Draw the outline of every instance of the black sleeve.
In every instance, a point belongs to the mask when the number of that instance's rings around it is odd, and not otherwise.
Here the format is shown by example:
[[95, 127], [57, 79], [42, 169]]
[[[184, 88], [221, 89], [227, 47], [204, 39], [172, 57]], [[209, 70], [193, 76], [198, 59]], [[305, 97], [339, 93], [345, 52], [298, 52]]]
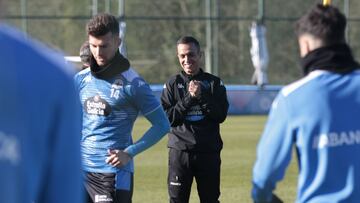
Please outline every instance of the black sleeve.
[[187, 91], [183, 98], [176, 98], [174, 91], [175, 91], [175, 87], [170, 83], [166, 83], [164, 87], [161, 97], [161, 103], [168, 117], [170, 123], [172, 127], [180, 125], [183, 123], [186, 113], [191, 106], [196, 102], [195, 98], [190, 97], [190, 95]]
[[213, 85], [212, 83], [210, 89], [205, 91], [202, 91], [200, 101], [201, 107], [206, 116], [207, 116], [211, 119], [219, 123], [222, 123], [226, 118], [229, 106], [228, 99], [227, 101], [226, 89], [225, 87], [220, 80], [218, 81], [214, 81]]

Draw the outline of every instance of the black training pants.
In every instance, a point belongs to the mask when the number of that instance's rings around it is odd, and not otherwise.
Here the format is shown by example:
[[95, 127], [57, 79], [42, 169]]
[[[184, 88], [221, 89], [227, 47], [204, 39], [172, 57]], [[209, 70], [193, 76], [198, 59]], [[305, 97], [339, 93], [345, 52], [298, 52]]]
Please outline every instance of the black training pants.
[[220, 152], [206, 152], [208, 153], [194, 152], [182, 151], [170, 148], [169, 152], [168, 185], [168, 191], [170, 198], [170, 203], [188, 203], [191, 190], [191, 187], [194, 177], [196, 181], [198, 193], [201, 203], [219, 203], [220, 189], [220, 164], [221, 166]]
[[85, 182], [85, 203], [132, 203], [133, 185], [133, 174], [131, 174], [130, 179], [130, 186], [129, 190], [120, 189], [116, 189], [115, 186], [116, 177], [115, 173], [100, 173], [84, 172]]

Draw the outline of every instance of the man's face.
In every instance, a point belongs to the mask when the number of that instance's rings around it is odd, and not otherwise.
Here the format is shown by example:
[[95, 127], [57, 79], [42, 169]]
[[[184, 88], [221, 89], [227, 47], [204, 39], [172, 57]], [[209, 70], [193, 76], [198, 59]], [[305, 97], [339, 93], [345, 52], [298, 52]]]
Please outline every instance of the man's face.
[[193, 43], [188, 43], [190, 44], [178, 44], [177, 46], [177, 50], [179, 62], [183, 69], [186, 74], [190, 75], [194, 75], [198, 73], [200, 69], [201, 57], [201, 53]]
[[99, 66], [104, 66], [108, 65], [115, 55], [121, 42], [118, 36], [113, 34], [109, 31], [108, 33], [102, 36], [97, 37], [90, 35], [89, 36], [89, 41], [91, 53], [92, 53], [96, 61]]

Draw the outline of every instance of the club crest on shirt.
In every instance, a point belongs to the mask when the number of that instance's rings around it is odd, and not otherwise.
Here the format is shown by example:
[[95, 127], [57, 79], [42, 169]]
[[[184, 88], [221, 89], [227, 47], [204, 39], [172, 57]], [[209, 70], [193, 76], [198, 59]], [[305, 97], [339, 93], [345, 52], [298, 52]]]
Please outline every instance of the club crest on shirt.
[[146, 83], [145, 82], [140, 80], [138, 83], [138, 87], [140, 87], [144, 85], [146, 85]]
[[84, 111], [88, 114], [90, 114], [102, 116], [108, 116], [111, 112], [111, 108], [107, 101], [101, 98], [98, 94], [93, 97], [91, 97], [85, 100], [84, 109]]
[[122, 80], [120, 79], [116, 79], [112, 85], [112, 89], [119, 89], [124, 86], [122, 85], [124, 84]]

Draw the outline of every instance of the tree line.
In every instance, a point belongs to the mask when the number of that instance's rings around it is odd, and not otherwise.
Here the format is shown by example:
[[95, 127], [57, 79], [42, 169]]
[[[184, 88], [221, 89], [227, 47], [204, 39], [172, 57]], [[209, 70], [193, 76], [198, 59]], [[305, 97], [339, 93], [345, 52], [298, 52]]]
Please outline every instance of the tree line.
[[[128, 56], [134, 68], [150, 83], [163, 83], [170, 76], [180, 70], [176, 55], [176, 40], [183, 35], [191, 35], [198, 38], [204, 51], [206, 47], [206, 0], [154, 0], [150, 1], [134, 0], [125, 0], [125, 14], [123, 18], [127, 24], [126, 41]], [[86, 23], [92, 14], [91, 0], [64, 1], [52, 0], [31, 0], [26, 3], [26, 21], [21, 18], [21, 8], [20, 1], [9, 1], [6, 5], [6, 15], [11, 16], [5, 20], [24, 30], [24, 22], [26, 22], [26, 31], [29, 36], [39, 39], [54, 48], [62, 51], [69, 55], [78, 55], [79, 48], [86, 38], [85, 27]], [[226, 84], [249, 84], [253, 70], [250, 54], [250, 43], [249, 29], [252, 21], [256, 20], [259, 14], [259, 6], [258, 1], [250, 0], [210, 0], [218, 6], [218, 16], [210, 19], [216, 23], [218, 33], [217, 37], [219, 61], [219, 75]], [[293, 24], [298, 17], [305, 13], [308, 8], [316, 2], [322, 1], [304, 0], [289, 1], [281, 0], [264, 1], [264, 22], [267, 28], [267, 42], [270, 59], [268, 72], [270, 84], [286, 84], [301, 77], [302, 72], [298, 62], [299, 58], [297, 44], [293, 30]], [[360, 30], [357, 11], [360, 6], [360, 1], [351, 1], [348, 9], [342, 0], [332, 0], [334, 4], [342, 10], [347, 10], [350, 18], [348, 33], [348, 40], [356, 58], [360, 58], [360, 42], [356, 40]], [[111, 6], [106, 9], [105, 0], [98, 1], [98, 12], [108, 11], [115, 15], [119, 15], [118, 0], [109, 0]]]

